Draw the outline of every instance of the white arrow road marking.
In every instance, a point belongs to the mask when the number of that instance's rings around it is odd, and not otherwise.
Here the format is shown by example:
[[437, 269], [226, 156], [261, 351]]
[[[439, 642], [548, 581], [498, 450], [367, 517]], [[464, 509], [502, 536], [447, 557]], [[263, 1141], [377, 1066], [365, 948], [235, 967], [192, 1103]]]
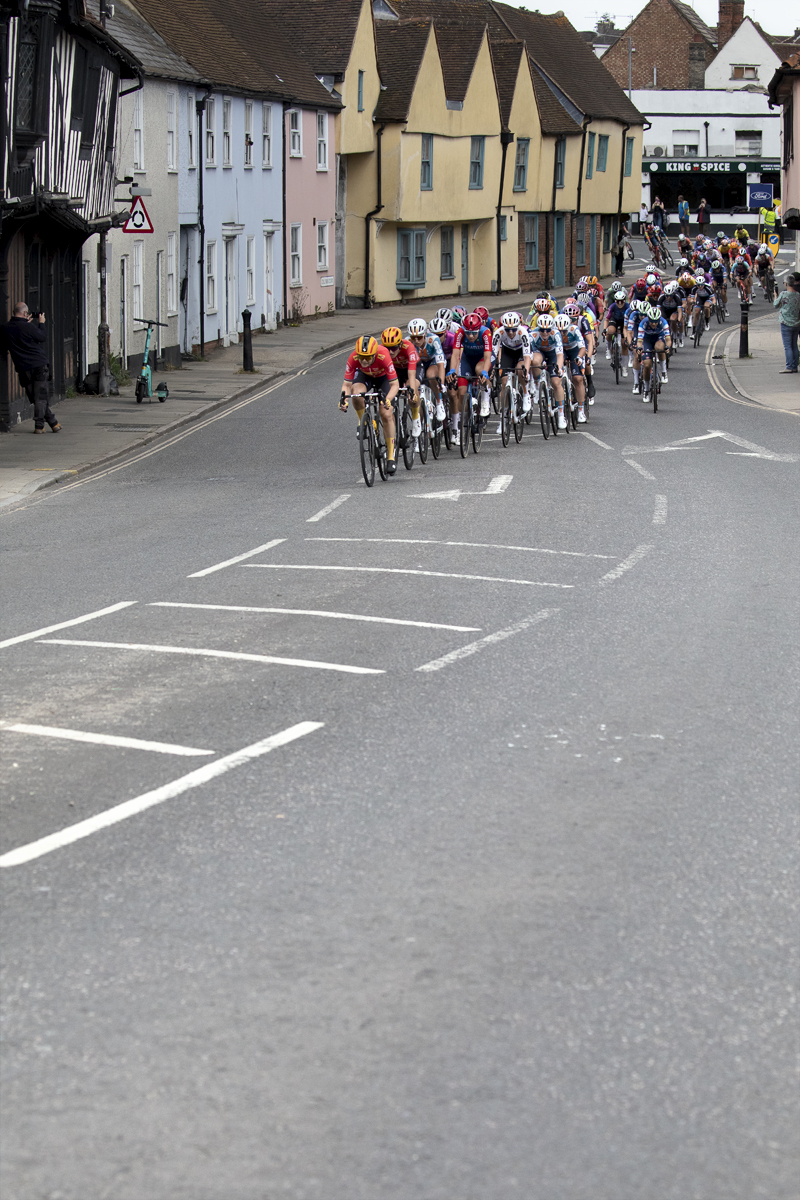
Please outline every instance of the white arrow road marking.
[[307, 523], [313, 523], [319, 521], [339, 507], [350, 498], [350, 494], [342, 494], [328, 505], [312, 516], [307, 519]]
[[308, 660], [211, 649], [178, 647], [154, 644], [144, 644], [58, 639], [42, 639], [39, 644], [50, 644], [139, 651], [246, 661], [357, 674], [377, 674], [386, 672], [378, 669]]
[[309, 541], [336, 542], [363, 542], [420, 545], [444, 545], [444, 546], [531, 552], [537, 553], [606, 559], [612, 559], [616, 556], [584, 552], [580, 552], [513, 545], [478, 543], [471, 543], [456, 541], [446, 541], [434, 539], [371, 538], [362, 537], [313, 537], [303, 539]]
[[627, 457], [624, 461], [641, 475], [645, 478], [651, 481], [654, 481], [656, 477], [650, 473], [637, 462]]
[[286, 540], [285, 538], [278, 538], [256, 548], [209, 567], [190, 574], [187, 578], [196, 578], [205, 576], [223, 569], [268, 550], [276, 546]]
[[118, 603], [100, 610], [24, 634], [9, 638], [0, 642], [0, 649], [30, 640], [34, 640], [46, 634], [93, 620], [103, 616], [111, 614], [136, 604], [138, 601], [127, 601]]
[[616, 567], [602, 577], [599, 581], [600, 586], [615, 580], [628, 571], [655, 547], [651, 544], [639, 544], [631, 554]]
[[[359, 622], [379, 623], [418, 628], [438, 629], [462, 632], [480, 631], [480, 627], [466, 627], [415, 620], [392, 618], [370, 615], [323, 610], [307, 610], [271, 607], [169, 602], [153, 602], [148, 606], [215, 610], [223, 611], [261, 613], [326, 618]], [[325, 540], [323, 539], [306, 539], [310, 540]]]
[[495, 495], [503, 493], [509, 486], [513, 478], [513, 475], [502, 475], [493, 478], [485, 490], [476, 492], [456, 489], [440, 492], [421, 494], [411, 494], [410, 498], [420, 498], [455, 501], [461, 496], [488, 495]]
[[456, 649], [441, 657], [418, 667], [415, 671], [428, 672], [437, 671], [459, 660], [470, 656], [493, 644], [507, 639], [558, 612], [558, 609], [545, 609], [529, 616], [512, 626], [495, 632], [483, 638]]
[[750, 452], [748, 456], [761, 458], [772, 461], [789, 462], [800, 461], [800, 455], [775, 452], [725, 431], [711, 430], [706, 434], [679, 440], [663, 446], [632, 446], [624, 447], [622, 451], [623, 456], [637, 454], [663, 452], [693, 448], [695, 443], [712, 440], [718, 438], [726, 440]]
[[7, 731], [100, 745], [144, 750], [152, 752], [184, 756], [211, 756], [215, 751], [121, 736], [93, 733], [58, 727], [43, 726], [35, 724], [19, 723], [8, 724], [0, 721], [0, 725]]
[[170, 783], [122, 803], [94, 816], [0, 856], [0, 867], [9, 867], [22, 864], [79, 840], [203, 784], [229, 771], [323, 727], [323, 723], [305, 721], [202, 767]]
[[584, 437], [592, 441], [602, 448], [611, 450], [614, 448], [593, 435], [584, 431], [579, 431]]
[[[563, 589], [573, 589], [575, 585], [549, 582], [544, 582], [456, 573], [425, 570], [341, 565], [293, 564], [272, 564], [262, 563], [256, 564], [248, 563], [244, 566], [254, 569], [333, 571], [397, 574], [445, 578], [547, 587]], [[250, 657], [243, 655], [233, 655], [233, 657]]]

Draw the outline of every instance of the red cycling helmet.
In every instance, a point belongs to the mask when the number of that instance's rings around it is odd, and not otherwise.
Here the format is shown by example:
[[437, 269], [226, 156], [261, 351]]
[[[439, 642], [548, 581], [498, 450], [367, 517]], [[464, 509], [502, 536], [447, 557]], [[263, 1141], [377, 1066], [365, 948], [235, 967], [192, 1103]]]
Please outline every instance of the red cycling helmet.
[[489, 315], [488, 311], [485, 307], [481, 306], [475, 308], [474, 313], [480, 317], [483, 324], [487, 323], [489, 319]]
[[651, 285], [647, 290], [647, 298], [651, 300], [656, 300], [660, 297], [661, 293], [661, 288], [657, 285]]
[[469, 314], [463, 318], [463, 329], [468, 332], [478, 332], [483, 323], [476, 309], [476, 312]]

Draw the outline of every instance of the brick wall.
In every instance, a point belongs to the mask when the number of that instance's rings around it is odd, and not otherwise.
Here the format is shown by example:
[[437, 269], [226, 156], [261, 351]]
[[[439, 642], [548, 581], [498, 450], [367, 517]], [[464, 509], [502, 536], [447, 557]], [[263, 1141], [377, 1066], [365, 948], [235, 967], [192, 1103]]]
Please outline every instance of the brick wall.
[[626, 34], [601, 59], [622, 88], [628, 88], [628, 36], [632, 38], [636, 52], [632, 58], [632, 85], [634, 89], [653, 88], [655, 66], [657, 89], [677, 89], [702, 88], [705, 68], [715, 54], [715, 50], [673, 6], [668, 0], [652, 0], [626, 30]]
[[[517, 222], [518, 232], [518, 267], [520, 288], [524, 291], [532, 289], [542, 290], [549, 287], [549, 282], [554, 276], [554, 214], [539, 213], [538, 266], [536, 270], [526, 270], [525, 226], [524, 213], [519, 213]], [[577, 224], [572, 213], [565, 213], [565, 283], [572, 286], [581, 275], [588, 273], [588, 218], [587, 227], [586, 267], [576, 266], [577, 248]]]

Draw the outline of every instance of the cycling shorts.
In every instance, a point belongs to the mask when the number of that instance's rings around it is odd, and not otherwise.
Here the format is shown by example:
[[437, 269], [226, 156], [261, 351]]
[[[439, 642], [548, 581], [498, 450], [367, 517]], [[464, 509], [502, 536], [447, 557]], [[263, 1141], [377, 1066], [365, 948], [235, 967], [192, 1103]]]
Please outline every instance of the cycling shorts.
[[405, 387], [408, 386], [409, 378], [409, 370], [407, 366], [405, 368], [395, 363], [395, 368], [398, 381], [401, 387]]
[[538, 351], [541, 355], [548, 374], [552, 377], [561, 377], [563, 371], [557, 362], [557, 352], [554, 350]]
[[366, 385], [368, 391], [380, 391], [385, 399], [395, 381], [389, 379], [385, 376], [376, 377], [365, 375], [361, 370], [357, 370], [353, 382]]
[[478, 372], [478, 368], [484, 357], [483, 349], [479, 354], [469, 352], [464, 349], [461, 359], [461, 364], [462, 372], [466, 366], [468, 375], [460, 374], [458, 380], [458, 387], [468, 386], [469, 376], [475, 376]]
[[518, 363], [522, 362], [523, 354], [523, 347], [511, 348], [501, 344], [500, 365], [501, 371], [506, 371], [515, 369]]
[[573, 376], [582, 376], [584, 372], [585, 360], [583, 351], [576, 347], [575, 349], [571, 350], [565, 348], [564, 354], [565, 358], [570, 364], [570, 371]]
[[438, 366], [433, 360], [422, 360], [421, 358], [416, 367], [416, 375], [419, 382], [422, 383], [426, 381], [428, 368]]
[[644, 337], [642, 348], [642, 359], [651, 359], [655, 351], [656, 343], [662, 340], [660, 336], [658, 337]]

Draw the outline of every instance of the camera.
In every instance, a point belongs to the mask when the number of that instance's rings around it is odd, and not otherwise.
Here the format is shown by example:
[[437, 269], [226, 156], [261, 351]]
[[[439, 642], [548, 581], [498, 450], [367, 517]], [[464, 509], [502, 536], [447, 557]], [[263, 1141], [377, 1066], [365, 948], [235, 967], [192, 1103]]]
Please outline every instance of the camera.
[[29, 314], [30, 318], [35, 320], [44, 315], [44, 313], [38, 310], [29, 310]]

